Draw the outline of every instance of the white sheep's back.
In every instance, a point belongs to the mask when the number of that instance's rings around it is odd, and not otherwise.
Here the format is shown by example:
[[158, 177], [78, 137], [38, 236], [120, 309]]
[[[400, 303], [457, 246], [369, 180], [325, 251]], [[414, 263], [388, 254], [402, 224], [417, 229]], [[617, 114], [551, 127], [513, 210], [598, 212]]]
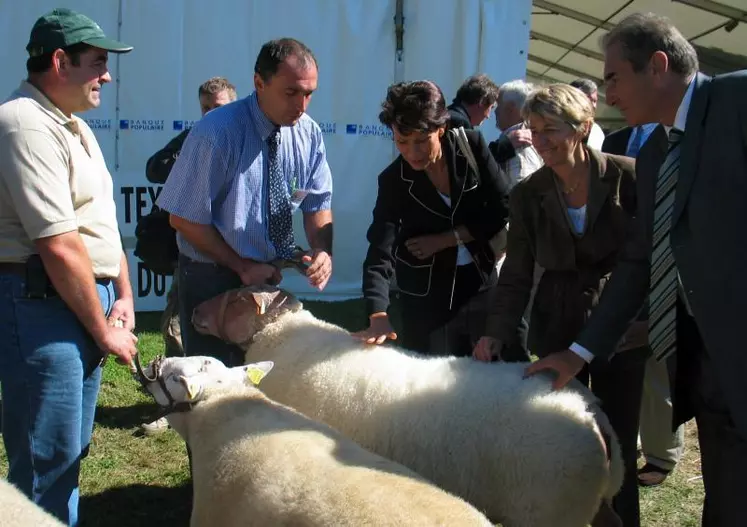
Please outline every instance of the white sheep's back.
[[[589, 477], [601, 483], [608, 477], [605, 454], [593, 424], [594, 397], [577, 382], [562, 392], [552, 392], [550, 378], [542, 375], [523, 379], [526, 364], [482, 363], [469, 358], [427, 357], [387, 346], [370, 346], [357, 342], [347, 331], [314, 318], [310, 313], [303, 311], [287, 315], [258, 334], [246, 355], [246, 361], [274, 360], [275, 371], [263, 381], [262, 389], [269, 397], [333, 426], [363, 446], [407, 466], [451, 492], [456, 493], [479, 507], [489, 502], [498, 510], [523, 505], [499, 503], [502, 497], [484, 493], [496, 489], [495, 480], [505, 479], [507, 486], [521, 483], [530, 489], [541, 478], [543, 488]], [[537, 500], [528, 498], [526, 508], [534, 507]]]
[[62, 527], [65, 525], [38, 506], [25, 496], [20, 490], [0, 476], [0, 527]]

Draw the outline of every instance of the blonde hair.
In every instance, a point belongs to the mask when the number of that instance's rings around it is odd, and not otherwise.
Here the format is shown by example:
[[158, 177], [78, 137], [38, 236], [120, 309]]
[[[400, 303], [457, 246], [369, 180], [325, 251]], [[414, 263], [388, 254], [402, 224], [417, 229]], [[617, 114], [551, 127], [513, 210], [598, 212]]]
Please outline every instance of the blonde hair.
[[208, 80], [199, 86], [198, 91], [198, 96], [209, 95], [213, 95], [223, 91], [227, 91], [231, 101], [235, 101], [237, 97], [236, 87], [223, 77], [213, 77]]
[[579, 131], [594, 119], [594, 109], [591, 102], [585, 93], [569, 84], [555, 83], [540, 88], [532, 92], [528, 97], [522, 109], [522, 118], [528, 121], [530, 114], [536, 114], [545, 119], [564, 122], [570, 125], [574, 130]]

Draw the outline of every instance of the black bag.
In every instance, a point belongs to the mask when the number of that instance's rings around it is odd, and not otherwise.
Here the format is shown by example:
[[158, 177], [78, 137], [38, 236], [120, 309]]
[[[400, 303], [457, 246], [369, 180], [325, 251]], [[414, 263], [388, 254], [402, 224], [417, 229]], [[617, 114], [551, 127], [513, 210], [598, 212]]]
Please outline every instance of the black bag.
[[167, 275], [173, 275], [175, 271], [179, 254], [176, 239], [176, 232], [169, 222], [169, 212], [154, 205], [150, 213], [138, 220], [135, 231], [136, 243], [134, 254], [143, 262], [144, 266], [156, 274]]

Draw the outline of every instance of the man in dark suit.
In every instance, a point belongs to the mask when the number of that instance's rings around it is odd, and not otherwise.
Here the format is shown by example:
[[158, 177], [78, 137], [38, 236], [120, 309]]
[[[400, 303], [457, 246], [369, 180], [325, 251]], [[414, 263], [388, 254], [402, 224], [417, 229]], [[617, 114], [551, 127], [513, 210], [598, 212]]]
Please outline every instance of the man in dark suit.
[[466, 79], [459, 88], [453, 101], [447, 108], [450, 115], [449, 128], [462, 127], [469, 129], [479, 126], [488, 118], [498, 99], [498, 87], [486, 74], [477, 74]]
[[668, 134], [669, 144], [666, 152], [657, 140], [647, 142], [637, 157], [638, 222], [631, 230], [623, 259], [614, 271], [595, 312], [571, 348], [548, 357], [529, 367], [527, 374], [549, 369], [558, 373], [554, 386], [563, 386], [589, 360], [605, 360], [648, 296], [650, 301], [649, 340], [655, 358], [667, 361], [673, 381], [674, 424], [679, 424], [693, 416], [697, 420], [705, 495], [703, 526], [742, 526], [747, 516], [743, 505], [747, 476], [747, 347], [741, 330], [747, 314], [747, 112], [747, 70], [712, 78], [699, 74], [696, 51], [667, 18], [652, 14], [633, 14], [623, 20], [603, 38], [607, 103], [619, 107], [630, 125], [659, 121], [655, 134]]
[[[638, 481], [641, 486], [656, 486], [662, 483], [680, 460], [684, 446], [684, 425], [678, 426], [675, 432], [671, 432], [672, 413], [671, 390], [666, 362], [657, 361], [654, 357], [650, 357], [646, 362], [640, 413], [640, 447], [646, 464], [638, 470]], [[606, 136], [602, 148], [603, 152], [636, 158], [640, 150], [658, 126], [658, 122], [620, 128]], [[639, 315], [638, 320], [647, 321], [648, 310], [645, 306]], [[666, 148], [664, 134], [656, 134], [656, 139], [661, 141], [661, 148]]]

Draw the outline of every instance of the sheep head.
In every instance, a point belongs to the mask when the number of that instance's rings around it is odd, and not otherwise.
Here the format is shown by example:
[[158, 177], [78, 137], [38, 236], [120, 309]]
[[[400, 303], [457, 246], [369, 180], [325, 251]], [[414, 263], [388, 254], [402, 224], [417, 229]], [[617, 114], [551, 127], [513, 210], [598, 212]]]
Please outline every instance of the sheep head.
[[[232, 368], [228, 368], [220, 361], [211, 357], [195, 356], [193, 357], [169, 357], [157, 363], [153, 362], [146, 367], [151, 377], [155, 376], [158, 380], [149, 384], [147, 388], [158, 404], [165, 407], [182, 403], [195, 403], [205, 398], [213, 390], [229, 389], [238, 386], [257, 386], [261, 380], [275, 365], [271, 360]], [[158, 371], [152, 371], [157, 366]]]
[[290, 293], [272, 285], [256, 285], [230, 290], [202, 303], [195, 308], [192, 315], [192, 324], [199, 333], [216, 336], [227, 342], [239, 345], [245, 345], [260, 331], [285, 313], [299, 311], [304, 305]]

